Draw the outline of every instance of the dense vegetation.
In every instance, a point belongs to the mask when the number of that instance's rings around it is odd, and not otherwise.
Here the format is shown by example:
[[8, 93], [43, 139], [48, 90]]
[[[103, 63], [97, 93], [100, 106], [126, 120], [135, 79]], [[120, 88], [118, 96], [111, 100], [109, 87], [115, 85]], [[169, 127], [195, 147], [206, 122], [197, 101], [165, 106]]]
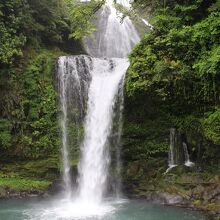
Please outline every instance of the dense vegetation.
[[[201, 160], [216, 164], [219, 159], [220, 152], [219, 148], [220, 144], [220, 75], [220, 8], [220, 1], [207, 1], [203, 0], [183, 1], [136, 1], [134, 5], [138, 8], [151, 6], [153, 17], [152, 21], [154, 28], [150, 33], [146, 34], [144, 38], [131, 54], [130, 57], [131, 65], [128, 73], [126, 90], [128, 95], [127, 102], [128, 108], [126, 129], [129, 136], [135, 137], [128, 139], [126, 144], [131, 147], [135, 142], [139, 150], [137, 152], [133, 147], [133, 159], [155, 155], [163, 155], [167, 152], [169, 135], [169, 128], [174, 127], [178, 128], [185, 140], [189, 144], [194, 160]], [[134, 134], [143, 138], [144, 142], [137, 143], [137, 139]], [[203, 149], [201, 153], [201, 146]]]
[[[217, 206], [204, 198], [204, 190], [213, 194], [212, 183], [216, 186], [218, 181], [220, 146], [220, 18], [220, 0], [135, 0], [133, 6], [139, 11], [151, 11], [153, 30], [146, 34], [130, 55], [131, 66], [128, 71], [126, 82], [126, 99], [122, 153], [125, 167], [123, 175], [127, 188], [140, 195], [145, 195], [150, 192], [164, 191], [173, 194], [179, 194], [191, 199], [193, 204], [203, 208], [217, 210]], [[90, 21], [95, 18], [95, 13], [105, 1], [93, 1], [83, 4], [73, 0], [1, 0], [0, 5], [0, 154], [0, 197], [8, 194], [8, 187], [15, 190], [29, 189], [38, 190], [45, 189], [59, 174], [60, 169], [59, 156], [59, 137], [57, 97], [55, 74], [57, 56], [68, 54], [79, 54], [84, 52], [81, 41], [82, 37], [91, 33], [95, 29]], [[197, 164], [191, 171], [180, 165], [180, 171], [175, 170], [170, 175], [162, 176], [167, 167], [167, 157], [169, 145], [169, 130], [173, 127], [177, 128], [183, 141], [188, 144], [191, 159]], [[73, 160], [71, 164], [76, 166], [77, 160]], [[197, 189], [197, 185], [204, 188]], [[213, 204], [211, 208], [205, 206]]]
[[103, 3], [102, 1], [92, 1], [87, 4], [82, 4], [76, 1], [62, 0], [54, 0], [50, 1], [44, 0], [39, 1], [35, 0], [3, 0], [0, 4], [0, 63], [1, 67], [0, 72], [0, 88], [1, 92], [0, 99], [0, 145], [1, 159], [8, 158], [38, 158], [53, 155], [59, 153], [59, 131], [57, 121], [57, 95], [55, 89], [55, 79], [54, 75], [56, 59], [59, 55], [69, 53], [71, 54], [82, 53], [83, 50], [81, 42], [82, 37], [90, 33], [94, 28], [91, 23], [90, 19]]
[[[123, 155], [125, 164], [124, 179], [127, 190], [144, 197], [166, 200], [166, 195], [174, 195], [187, 200], [191, 207], [198, 207], [214, 214], [218, 213], [220, 208], [219, 197], [220, 147], [220, 52], [220, 0], [214, 0], [209, 1], [203, 0], [168, 0], [146, 1], [136, 0], [134, 6], [141, 11], [150, 11], [145, 8], [151, 7], [151, 22], [155, 28], [143, 38], [130, 55], [131, 64], [126, 78], [126, 96], [125, 117]], [[182, 149], [181, 165], [164, 174], [168, 166], [168, 153], [170, 142], [169, 134], [171, 128], [177, 128], [177, 147]], [[183, 142], [187, 143], [191, 161], [195, 162], [195, 166], [191, 168], [184, 166]], [[214, 195], [212, 198], [206, 195]]]
[[60, 148], [60, 131], [58, 123], [58, 118], [59, 108], [57, 96], [55, 71], [57, 58], [62, 55], [85, 53], [81, 41], [84, 36], [89, 34], [95, 29], [89, 20], [95, 17], [95, 13], [103, 3], [103, 1], [92, 1], [86, 4], [79, 3], [79, 1], [69, 0], [2, 0], [0, 3], [0, 152], [1, 156], [0, 161], [0, 197], [7, 197], [16, 192], [21, 196], [27, 192], [40, 193], [42, 189], [47, 189], [51, 182], [59, 176], [61, 167], [59, 162]]

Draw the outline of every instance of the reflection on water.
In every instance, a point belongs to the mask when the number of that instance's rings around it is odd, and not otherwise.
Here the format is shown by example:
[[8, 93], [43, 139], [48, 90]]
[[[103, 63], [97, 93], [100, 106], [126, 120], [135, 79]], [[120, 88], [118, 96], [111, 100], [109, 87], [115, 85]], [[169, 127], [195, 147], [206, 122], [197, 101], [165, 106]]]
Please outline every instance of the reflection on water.
[[54, 200], [38, 200], [14, 200], [0, 201], [0, 220], [205, 220], [205, 217], [199, 213], [194, 211], [178, 208], [152, 204], [141, 201], [136, 201], [121, 200], [116, 201], [110, 200], [98, 206], [96, 205], [81, 203], [80, 201]]

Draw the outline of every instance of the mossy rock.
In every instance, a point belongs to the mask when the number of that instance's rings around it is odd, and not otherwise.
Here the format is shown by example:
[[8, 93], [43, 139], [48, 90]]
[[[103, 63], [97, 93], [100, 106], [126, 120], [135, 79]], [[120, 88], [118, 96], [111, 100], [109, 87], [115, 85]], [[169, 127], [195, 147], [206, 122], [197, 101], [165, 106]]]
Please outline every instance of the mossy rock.
[[169, 172], [170, 174], [174, 174], [179, 176], [185, 173], [190, 173], [194, 171], [194, 168], [193, 167], [189, 167], [184, 165], [179, 165], [177, 166], [172, 168]]
[[53, 180], [57, 178], [60, 174], [60, 162], [58, 158], [56, 157], [50, 157], [50, 158], [39, 160], [23, 161], [19, 161], [15, 163], [3, 164], [0, 173], [0, 177], [9, 177], [7, 178], [16, 177], [41, 179], [43, 178], [49, 180]]
[[4, 187], [0, 187], [0, 198], [5, 198], [7, 195], [7, 191]]
[[6, 189], [10, 191], [15, 190], [15, 191], [38, 190], [47, 190], [51, 184], [51, 182], [49, 181], [44, 180], [26, 179], [16, 177], [12, 178], [14, 177], [10, 178], [0, 178], [0, 193], [1, 195], [5, 195], [5, 191]]

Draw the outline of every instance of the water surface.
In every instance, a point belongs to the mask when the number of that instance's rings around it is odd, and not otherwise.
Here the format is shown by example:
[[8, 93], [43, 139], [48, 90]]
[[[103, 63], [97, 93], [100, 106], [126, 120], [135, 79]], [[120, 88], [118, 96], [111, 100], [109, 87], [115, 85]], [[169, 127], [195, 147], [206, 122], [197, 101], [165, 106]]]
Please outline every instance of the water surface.
[[0, 201], [0, 219], [3, 220], [203, 220], [207, 219], [200, 213], [195, 211], [173, 207], [169, 207], [161, 205], [157, 205], [149, 203], [142, 201], [109, 201], [99, 206], [94, 206], [90, 204], [85, 204], [78, 202], [61, 200], [57, 201], [47, 200], [36, 200], [14, 200]]

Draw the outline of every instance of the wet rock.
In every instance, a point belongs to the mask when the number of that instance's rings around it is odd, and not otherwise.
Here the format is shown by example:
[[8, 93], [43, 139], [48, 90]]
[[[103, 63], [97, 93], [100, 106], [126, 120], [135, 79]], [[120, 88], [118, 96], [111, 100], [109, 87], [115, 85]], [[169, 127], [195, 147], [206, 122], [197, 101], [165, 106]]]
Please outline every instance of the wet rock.
[[130, 176], [134, 177], [137, 176], [137, 175], [139, 171], [140, 167], [138, 163], [139, 162], [132, 162], [134, 163], [130, 163], [129, 166], [128, 170], [127, 171], [127, 175]]
[[184, 165], [180, 165], [175, 167], [174, 167], [168, 172], [170, 173], [178, 175], [182, 175], [183, 173], [187, 173], [192, 172], [194, 168], [193, 167], [189, 167]]
[[195, 199], [199, 199], [203, 198], [203, 194], [205, 191], [205, 187], [201, 185], [199, 185], [193, 189], [191, 193], [191, 197]]
[[53, 182], [48, 191], [43, 194], [45, 194], [46, 193], [50, 195], [53, 195], [57, 193], [58, 192], [62, 191], [63, 189], [63, 183], [61, 179], [60, 179], [53, 181]]
[[6, 189], [2, 187], [0, 187], [0, 198], [6, 198], [8, 194]]
[[147, 197], [148, 201], [153, 201], [153, 202], [162, 204], [171, 205], [182, 206], [188, 204], [187, 200], [182, 197], [183, 196], [169, 194], [167, 193], [160, 193], [156, 194], [152, 194], [152, 195]]

